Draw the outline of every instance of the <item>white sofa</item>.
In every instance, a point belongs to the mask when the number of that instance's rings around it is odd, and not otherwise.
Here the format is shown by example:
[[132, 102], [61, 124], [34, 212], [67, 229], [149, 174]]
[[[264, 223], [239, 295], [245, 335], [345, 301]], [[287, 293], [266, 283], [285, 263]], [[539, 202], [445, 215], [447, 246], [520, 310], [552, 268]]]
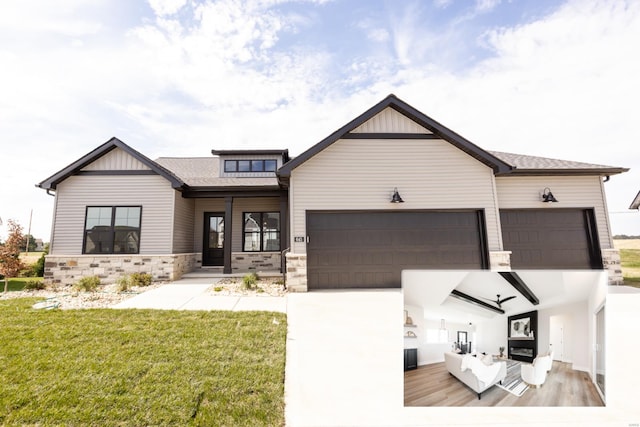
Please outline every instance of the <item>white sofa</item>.
[[[506, 377], [506, 362], [502, 361], [498, 362], [494, 362], [492, 366], [487, 366], [478, 358], [468, 355], [464, 355], [448, 352], [444, 354], [446, 367], [450, 374], [454, 376], [477, 393], [479, 399], [481, 399], [481, 393], [499, 382], [501, 383]], [[468, 365], [473, 365], [476, 364], [476, 370], [486, 381], [481, 381], [478, 377]], [[464, 357], [471, 357], [466, 362], [466, 369], [462, 370]]]

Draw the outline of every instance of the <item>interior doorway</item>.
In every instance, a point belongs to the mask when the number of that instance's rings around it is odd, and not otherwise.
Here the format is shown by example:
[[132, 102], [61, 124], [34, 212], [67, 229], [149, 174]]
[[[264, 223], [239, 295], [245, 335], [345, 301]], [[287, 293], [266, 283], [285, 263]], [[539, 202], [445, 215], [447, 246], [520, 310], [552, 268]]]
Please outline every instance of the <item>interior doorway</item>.
[[605, 307], [604, 305], [596, 312], [596, 349], [595, 356], [596, 378], [596, 386], [600, 393], [604, 401], [605, 399], [605, 340], [604, 336], [605, 330]]
[[550, 350], [553, 351], [554, 356], [553, 359], [563, 362], [565, 361], [565, 320], [563, 316], [550, 316], [549, 321], [550, 319], [549, 328], [550, 326], [549, 336]]

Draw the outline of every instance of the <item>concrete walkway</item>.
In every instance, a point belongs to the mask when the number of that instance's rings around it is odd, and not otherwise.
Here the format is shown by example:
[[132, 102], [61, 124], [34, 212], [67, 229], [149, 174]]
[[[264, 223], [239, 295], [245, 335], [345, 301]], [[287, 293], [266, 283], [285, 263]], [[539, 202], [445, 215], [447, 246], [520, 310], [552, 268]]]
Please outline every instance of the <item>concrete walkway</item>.
[[173, 282], [135, 296], [114, 306], [118, 309], [154, 309], [177, 310], [198, 310], [263, 311], [286, 312], [286, 297], [260, 296], [220, 296], [207, 291], [215, 283], [221, 279], [184, 279]]

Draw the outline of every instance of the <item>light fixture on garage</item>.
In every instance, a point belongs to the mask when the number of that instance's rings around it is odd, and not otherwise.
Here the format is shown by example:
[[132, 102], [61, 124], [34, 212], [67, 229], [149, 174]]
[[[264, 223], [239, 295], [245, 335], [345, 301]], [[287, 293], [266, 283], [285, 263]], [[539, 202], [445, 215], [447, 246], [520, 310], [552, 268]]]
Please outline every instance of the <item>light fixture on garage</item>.
[[550, 190], [548, 187], [543, 190], [542, 198], [542, 202], [557, 202], [559, 201], [555, 198]]
[[397, 187], [395, 187], [394, 190], [391, 201], [391, 203], [404, 203], [404, 201], [399, 194]]

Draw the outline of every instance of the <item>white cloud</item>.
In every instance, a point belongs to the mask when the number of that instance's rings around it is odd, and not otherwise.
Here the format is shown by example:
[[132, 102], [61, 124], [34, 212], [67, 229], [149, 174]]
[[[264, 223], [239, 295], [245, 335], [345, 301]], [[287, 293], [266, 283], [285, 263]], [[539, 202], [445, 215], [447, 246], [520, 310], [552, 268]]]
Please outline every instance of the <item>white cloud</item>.
[[[102, 21], [96, 21], [105, 38], [82, 37], [43, 48], [40, 44], [0, 45], [0, 108], [3, 160], [10, 166], [0, 169], [0, 181], [5, 183], [0, 192], [0, 216], [5, 220], [15, 218], [26, 225], [30, 208], [34, 208], [34, 236], [47, 238], [53, 199], [32, 186], [115, 135], [152, 158], [161, 155], [207, 155], [211, 148], [283, 147], [296, 154], [322, 139], [391, 92], [485, 148], [632, 167], [632, 172], [614, 177], [606, 185], [611, 210], [624, 211], [638, 191], [640, 160], [635, 102], [640, 96], [640, 63], [634, 56], [640, 49], [640, 3], [574, 1], [534, 23], [489, 31], [482, 40], [494, 55], [463, 73], [430, 63], [430, 53], [451, 45], [455, 33], [434, 34], [421, 24], [418, 3], [391, 18], [390, 41], [383, 41], [383, 33], [373, 37], [367, 31], [384, 25], [359, 27], [374, 40], [348, 62], [338, 64], [328, 46], [294, 43], [284, 48], [280, 40], [304, 31], [312, 23], [305, 14], [270, 6], [278, 2], [223, 2], [184, 5], [175, 16], [168, 12], [137, 24], [124, 36]], [[93, 20], [93, 13], [80, 13], [80, 1], [67, 3], [78, 13], [41, 10], [42, 16], [62, 16], [59, 22]], [[5, 25], [0, 17], [0, 32], [12, 30]], [[394, 53], [380, 48], [386, 44]], [[331, 73], [339, 67], [341, 75]]]
[[434, 4], [437, 8], [441, 8], [443, 9], [448, 7], [453, 1], [454, 0], [434, 0]]
[[475, 7], [476, 11], [483, 12], [489, 11], [493, 9], [498, 6], [501, 2], [501, 0], [476, 0], [476, 2]]
[[187, 0], [147, 0], [156, 15], [161, 16], [170, 15], [174, 14], [180, 10], [187, 2]]

